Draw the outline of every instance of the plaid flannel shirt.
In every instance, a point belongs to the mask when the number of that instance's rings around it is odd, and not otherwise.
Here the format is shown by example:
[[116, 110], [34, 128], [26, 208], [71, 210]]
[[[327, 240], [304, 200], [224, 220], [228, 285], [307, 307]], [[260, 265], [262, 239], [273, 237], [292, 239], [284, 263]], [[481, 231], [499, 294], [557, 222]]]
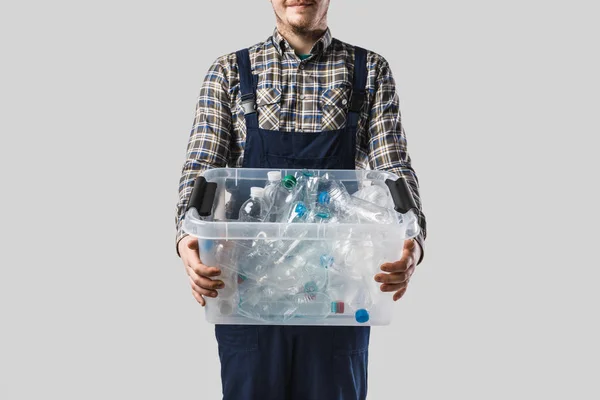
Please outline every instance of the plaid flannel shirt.
[[[271, 37], [248, 48], [253, 72], [259, 75], [257, 91], [257, 109], [260, 128], [269, 130], [318, 132], [339, 129], [345, 126], [352, 86], [354, 51], [352, 46], [332, 37], [329, 27], [312, 48], [308, 58], [301, 60], [287, 41], [275, 28]], [[207, 169], [219, 167], [241, 167], [246, 134], [245, 118], [241, 108], [240, 85], [236, 54], [232, 52], [217, 58], [209, 68], [202, 85], [197, 103], [194, 121], [187, 148], [187, 156], [182, 169], [179, 187], [179, 198], [176, 208], [176, 244], [187, 234], [181, 229], [185, 211], [195, 179]], [[411, 165], [411, 159], [407, 150], [407, 140], [402, 124], [395, 82], [388, 62], [379, 54], [367, 50], [367, 97], [358, 122], [356, 149], [356, 169], [369, 168], [389, 171], [406, 178], [417, 205], [421, 231], [415, 239], [422, 248], [426, 235], [425, 217], [422, 211], [418, 179]]]

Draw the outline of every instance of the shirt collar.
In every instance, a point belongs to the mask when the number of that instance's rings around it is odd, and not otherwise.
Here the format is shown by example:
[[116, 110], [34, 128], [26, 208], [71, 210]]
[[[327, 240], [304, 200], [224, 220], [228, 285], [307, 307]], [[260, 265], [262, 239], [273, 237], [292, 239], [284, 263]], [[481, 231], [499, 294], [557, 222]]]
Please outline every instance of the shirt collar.
[[[332, 42], [332, 37], [330, 29], [328, 27], [321, 37], [317, 41], [310, 50], [309, 54], [319, 54], [325, 51], [329, 47]], [[295, 52], [288, 42], [279, 32], [276, 27], [273, 32], [272, 38], [272, 42], [274, 46], [281, 56], [286, 51]]]

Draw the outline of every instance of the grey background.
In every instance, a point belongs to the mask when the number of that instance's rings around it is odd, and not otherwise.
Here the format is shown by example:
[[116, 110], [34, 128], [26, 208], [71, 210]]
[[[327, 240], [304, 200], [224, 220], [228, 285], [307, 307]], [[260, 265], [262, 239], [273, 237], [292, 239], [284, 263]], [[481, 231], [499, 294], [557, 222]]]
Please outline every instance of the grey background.
[[[397, 82], [409, 150], [419, 178], [428, 227], [425, 259], [395, 310], [393, 326], [373, 329], [369, 373], [370, 399], [470, 399], [598, 399], [598, 309], [597, 204], [599, 79], [597, 5], [592, 1], [426, 1], [416, 2], [333, 0], [328, 23], [336, 38], [379, 52], [388, 59]], [[184, 270], [174, 248], [174, 214], [178, 181], [200, 85], [214, 58], [268, 38], [276, 23], [269, 1], [61, 1], [3, 2], [0, 13], [1, 68], [0, 171], [2, 182], [0, 276], [0, 399], [145, 399], [221, 398], [215, 334], [191, 294]]]

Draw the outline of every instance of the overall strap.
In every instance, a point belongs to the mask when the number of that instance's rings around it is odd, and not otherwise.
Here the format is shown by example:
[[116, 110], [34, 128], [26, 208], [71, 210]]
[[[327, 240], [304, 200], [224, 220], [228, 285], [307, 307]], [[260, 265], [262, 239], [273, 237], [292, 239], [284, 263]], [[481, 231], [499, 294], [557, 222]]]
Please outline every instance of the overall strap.
[[357, 126], [361, 110], [366, 98], [367, 68], [366, 59], [367, 51], [363, 48], [354, 45], [355, 52], [353, 84], [352, 97], [350, 101], [349, 111], [348, 113], [347, 120], [348, 127], [353, 128]]
[[258, 121], [255, 90], [255, 79], [252, 73], [249, 54], [249, 50], [246, 48], [236, 52], [240, 83], [241, 105], [243, 111], [245, 115], [247, 129], [258, 129]]

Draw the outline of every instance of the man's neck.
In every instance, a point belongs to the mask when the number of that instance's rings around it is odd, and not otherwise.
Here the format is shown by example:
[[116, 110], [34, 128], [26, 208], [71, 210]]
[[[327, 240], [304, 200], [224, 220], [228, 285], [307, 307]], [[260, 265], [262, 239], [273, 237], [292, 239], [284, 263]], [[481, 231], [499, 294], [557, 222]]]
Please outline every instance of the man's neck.
[[327, 29], [327, 26], [322, 27], [306, 32], [300, 32], [294, 31], [288, 27], [277, 22], [277, 28], [279, 32], [288, 42], [297, 54], [309, 54], [314, 45]]

